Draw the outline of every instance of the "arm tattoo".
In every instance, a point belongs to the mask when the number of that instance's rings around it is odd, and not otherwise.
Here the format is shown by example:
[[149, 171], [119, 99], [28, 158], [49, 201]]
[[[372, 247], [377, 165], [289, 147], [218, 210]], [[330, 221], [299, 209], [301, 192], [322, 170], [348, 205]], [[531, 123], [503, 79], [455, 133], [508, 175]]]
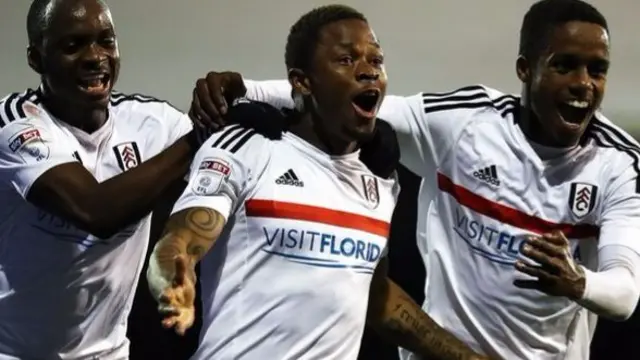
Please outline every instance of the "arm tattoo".
[[465, 344], [442, 328], [434, 321], [407, 295], [398, 287], [399, 294], [394, 288], [392, 292], [396, 295], [389, 299], [387, 310], [379, 322], [377, 327], [380, 333], [397, 344], [423, 357], [447, 360], [480, 359], [478, 355]]
[[214, 210], [203, 208], [191, 208], [179, 212], [171, 216], [166, 226], [163, 238], [158, 243], [154, 251], [154, 255], [161, 267], [172, 274], [174, 262], [176, 257], [181, 255], [189, 258], [194, 266], [206, 253], [214, 244], [221, 232], [225, 224], [225, 218]]

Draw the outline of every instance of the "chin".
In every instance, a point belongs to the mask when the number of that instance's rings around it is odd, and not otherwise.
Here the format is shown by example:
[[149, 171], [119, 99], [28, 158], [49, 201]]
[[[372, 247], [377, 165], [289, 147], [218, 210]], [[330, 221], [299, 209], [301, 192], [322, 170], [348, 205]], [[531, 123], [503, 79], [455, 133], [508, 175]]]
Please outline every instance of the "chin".
[[366, 141], [370, 140], [373, 136], [375, 131], [375, 122], [374, 122], [369, 126], [363, 126], [353, 129], [349, 132], [353, 139], [359, 142]]

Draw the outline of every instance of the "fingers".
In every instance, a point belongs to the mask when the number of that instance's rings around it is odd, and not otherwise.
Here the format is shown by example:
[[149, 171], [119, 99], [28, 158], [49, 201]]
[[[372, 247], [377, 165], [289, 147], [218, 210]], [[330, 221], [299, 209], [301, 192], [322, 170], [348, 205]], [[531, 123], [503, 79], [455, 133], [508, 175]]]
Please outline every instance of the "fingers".
[[176, 288], [184, 285], [186, 281], [187, 266], [185, 258], [181, 256], [177, 256], [175, 259], [175, 270], [173, 284]]
[[564, 258], [565, 254], [565, 249], [562, 247], [554, 243], [550, 243], [542, 238], [535, 237], [531, 237], [526, 240], [526, 244], [523, 248], [523, 253], [528, 256], [528, 252], [538, 252], [546, 255], [550, 257], [560, 258]]
[[569, 242], [568, 240], [562, 232], [558, 230], [555, 230], [550, 233], [542, 234], [541, 238], [548, 243], [550, 243], [564, 247], [568, 247], [569, 246]]
[[210, 127], [216, 128], [225, 124], [223, 117], [227, 114], [228, 106], [227, 101], [231, 101], [237, 98], [245, 96], [247, 90], [245, 86], [241, 75], [234, 72], [209, 72], [206, 77], [197, 80], [193, 93], [193, 97], [190, 115], [195, 123], [203, 123]]
[[202, 129], [208, 127], [213, 127], [217, 128], [218, 126], [211, 118], [202, 108], [198, 96], [196, 89], [194, 89], [192, 95], [192, 103], [189, 112], [189, 116], [195, 125]]
[[213, 117], [216, 118], [220, 118], [226, 114], [227, 110], [227, 103], [224, 96], [225, 81], [223, 73], [209, 72], [205, 78], [198, 81], [197, 88], [205, 90], [206, 98], [200, 98], [203, 109]]
[[526, 289], [539, 289], [540, 287], [540, 283], [536, 280], [514, 280], [513, 284], [517, 287], [519, 288]]
[[178, 319], [175, 324], [175, 330], [178, 335], [184, 335], [187, 330], [193, 325], [195, 316], [195, 312], [191, 309], [187, 311], [184, 311]]
[[164, 316], [161, 322], [162, 326], [167, 329], [174, 328], [175, 332], [179, 335], [184, 335], [189, 328], [193, 325], [195, 318], [195, 311], [194, 307], [185, 307], [170, 315]]
[[243, 97], [246, 95], [247, 90], [242, 78], [242, 77], [239, 73], [231, 72], [225, 72], [221, 74], [223, 74], [225, 79], [227, 79], [223, 85], [224, 89], [223, 94], [227, 101], [232, 101], [238, 98]]
[[[552, 280], [554, 274], [550, 274], [545, 268], [525, 263], [524, 261], [518, 260], [515, 264], [515, 268], [519, 271], [525, 274], [536, 278], [540, 281], [547, 281]], [[535, 280], [530, 280], [533, 281]]]

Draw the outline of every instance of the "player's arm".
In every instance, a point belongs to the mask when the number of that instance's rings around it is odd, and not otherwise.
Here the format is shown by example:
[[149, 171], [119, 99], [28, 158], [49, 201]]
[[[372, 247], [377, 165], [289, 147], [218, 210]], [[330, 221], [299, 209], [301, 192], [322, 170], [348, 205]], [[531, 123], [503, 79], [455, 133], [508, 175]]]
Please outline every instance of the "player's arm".
[[[391, 125], [397, 134], [401, 157], [400, 162], [413, 172], [424, 177], [434, 176], [434, 169], [454, 145], [458, 136], [466, 126], [474, 109], [497, 107], [504, 107], [506, 103], [503, 99], [498, 102], [498, 93], [490, 89], [479, 85], [462, 88], [448, 93], [421, 93], [410, 96], [401, 96], [387, 95], [380, 106], [378, 117]], [[246, 97], [253, 100], [267, 103], [275, 107], [293, 109], [295, 105], [291, 95], [291, 86], [287, 80], [254, 81], [245, 79], [237, 72], [210, 72], [206, 77], [198, 80], [194, 91], [191, 112], [195, 120], [207, 123], [223, 123], [228, 102], [238, 97]]]
[[[192, 207], [177, 212], [171, 215], [165, 227], [164, 234], [155, 246], [149, 261], [148, 278], [155, 283], [150, 285], [155, 299], [159, 298], [162, 292], [174, 279], [176, 271], [176, 259], [181, 258], [186, 265], [189, 272], [194, 271], [196, 265], [215, 243], [223, 229], [228, 215], [224, 215], [214, 209], [203, 207]], [[163, 284], [157, 284], [158, 279], [162, 280]]]
[[636, 168], [633, 164], [629, 164], [620, 176], [615, 179], [604, 194], [604, 207], [600, 223], [600, 235], [598, 241], [598, 271], [591, 271], [585, 268], [585, 285], [584, 292], [577, 302], [600, 316], [619, 321], [626, 320], [632, 315], [638, 303], [640, 296], [640, 193], [639, 180]]
[[209, 72], [205, 77], [197, 80], [193, 93], [193, 98], [189, 113], [194, 121], [211, 126], [218, 126], [225, 123], [224, 118], [230, 105], [238, 98], [245, 97], [251, 100], [267, 103], [279, 109], [285, 108], [294, 109], [294, 103], [292, 97], [291, 86], [287, 80], [279, 80], [257, 81], [245, 80], [238, 72]]
[[454, 360], [469, 359], [484, 359], [486, 358], [476, 353], [466, 345], [441, 327], [422, 310], [419, 305], [415, 303], [407, 293], [387, 277], [388, 258], [384, 257], [380, 262], [375, 272], [372, 280], [367, 318], [368, 325], [374, 328], [379, 335], [391, 342], [412, 352], [426, 359]]
[[192, 207], [176, 212], [170, 217], [165, 229], [165, 233], [155, 247], [150, 257], [147, 272], [148, 285], [153, 297], [159, 304], [158, 308], [163, 317], [162, 324], [167, 328], [174, 328], [178, 334], [183, 335], [192, 325], [195, 319], [195, 312], [194, 303], [196, 291], [195, 286], [196, 281], [195, 266], [210, 249], [218, 238], [222, 231], [226, 222], [226, 216], [213, 209], [205, 207]]
[[212, 136], [197, 153], [192, 165], [187, 186], [173, 208], [173, 212], [168, 221], [162, 238], [155, 246], [151, 255], [147, 272], [147, 277], [150, 290], [164, 318], [163, 325], [168, 328], [175, 327], [179, 335], [192, 325], [194, 318], [195, 278], [195, 266], [214, 245], [223, 230], [228, 218], [240, 204], [266, 166], [269, 154], [268, 141], [251, 130], [235, 125], [226, 128]]
[[[108, 238], [124, 227], [146, 215], [153, 207], [155, 203], [170, 186], [184, 177], [195, 147], [184, 136], [156, 156], [126, 172], [100, 183], [72, 155], [75, 149], [56, 139], [46, 127], [21, 123], [13, 123], [3, 129], [0, 138], [0, 170], [14, 187], [27, 201], [48, 212], [69, 220], [81, 229], [101, 238]], [[29, 139], [19, 146], [15, 139], [23, 132], [29, 132], [36, 137]]]

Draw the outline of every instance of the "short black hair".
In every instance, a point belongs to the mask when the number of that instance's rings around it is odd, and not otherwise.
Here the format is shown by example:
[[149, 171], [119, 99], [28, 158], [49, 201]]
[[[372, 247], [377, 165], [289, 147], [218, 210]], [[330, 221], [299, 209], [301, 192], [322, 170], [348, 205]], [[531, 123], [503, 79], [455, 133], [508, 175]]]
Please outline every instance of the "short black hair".
[[551, 31], [557, 26], [574, 21], [578, 21], [592, 23], [601, 26], [608, 32], [609, 31], [606, 19], [595, 7], [581, 0], [541, 0], [532, 5], [524, 17], [520, 33], [519, 55], [531, 60], [536, 58], [547, 45]]
[[49, 7], [56, 0], [33, 0], [30, 6], [27, 17], [27, 30], [29, 45], [30, 46], [38, 45], [42, 40], [49, 23]]
[[305, 14], [291, 27], [287, 40], [285, 54], [285, 62], [287, 69], [298, 68], [307, 71], [313, 57], [315, 48], [317, 44], [320, 31], [324, 26], [338, 21], [354, 19], [368, 22], [365, 16], [356, 10], [348, 6], [335, 4], [316, 8]]

